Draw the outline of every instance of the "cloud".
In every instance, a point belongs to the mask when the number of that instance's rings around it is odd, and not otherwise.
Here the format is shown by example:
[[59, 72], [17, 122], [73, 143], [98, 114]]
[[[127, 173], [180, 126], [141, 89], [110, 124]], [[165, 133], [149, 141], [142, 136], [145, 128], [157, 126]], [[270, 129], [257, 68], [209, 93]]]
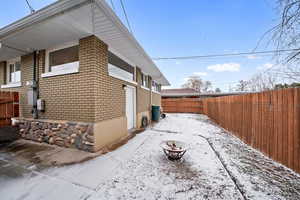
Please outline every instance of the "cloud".
[[206, 72], [195, 72], [192, 74], [199, 76], [207, 76], [209, 74]]
[[209, 70], [211, 70], [217, 72], [226, 72], [224, 71], [232, 72], [236, 72], [240, 70], [240, 64], [236, 63], [223, 63], [225, 64], [221, 64], [211, 65], [206, 68]]
[[180, 65], [182, 63], [178, 61], [175, 62], [176, 65]]
[[257, 67], [258, 70], [264, 70], [269, 69], [273, 67], [273, 64], [269, 63], [266, 63]]
[[248, 55], [247, 58], [251, 60], [258, 59], [262, 58], [261, 57], [253, 55]]
[[187, 77], [183, 79], [183, 83], [187, 82], [190, 78], [191, 77]]

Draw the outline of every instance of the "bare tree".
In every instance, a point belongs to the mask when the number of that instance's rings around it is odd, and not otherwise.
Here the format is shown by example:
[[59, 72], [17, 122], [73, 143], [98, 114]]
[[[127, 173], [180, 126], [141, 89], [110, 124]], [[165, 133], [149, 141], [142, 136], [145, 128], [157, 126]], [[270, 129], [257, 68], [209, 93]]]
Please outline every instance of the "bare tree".
[[201, 88], [203, 84], [203, 83], [202, 79], [198, 76], [190, 76], [182, 86], [184, 88], [191, 88], [197, 91], [197, 92], [201, 92]]
[[221, 89], [220, 88], [216, 88], [215, 91], [215, 93], [221, 93]]
[[212, 83], [209, 81], [204, 81], [198, 76], [190, 76], [182, 86], [184, 88], [191, 88], [195, 90], [200, 93], [201, 92], [209, 92], [212, 87]]
[[247, 91], [247, 87], [249, 83], [247, 82], [249, 81], [240, 80], [236, 87], [237, 87], [236, 90], [239, 91]]
[[281, 49], [294, 49], [289, 53], [277, 53], [277, 59], [278, 63], [280, 63], [285, 67], [280, 71], [280, 75], [295, 81], [300, 81], [300, 21], [300, 0], [277, 0], [277, 5], [280, 16], [280, 23], [272, 29], [273, 34], [272, 37], [275, 44], [278, 50]]
[[[244, 91], [253, 91], [258, 92], [263, 91], [270, 90], [274, 89], [279, 82], [278, 77], [272, 73], [270, 72], [266, 72], [264, 73], [260, 73], [254, 76], [248, 81], [247, 80], [246, 90]], [[239, 83], [238, 87], [242, 87], [240, 85]]]
[[203, 83], [202, 92], [209, 92], [212, 90], [210, 90], [212, 87], [212, 83], [209, 81], [204, 81]]

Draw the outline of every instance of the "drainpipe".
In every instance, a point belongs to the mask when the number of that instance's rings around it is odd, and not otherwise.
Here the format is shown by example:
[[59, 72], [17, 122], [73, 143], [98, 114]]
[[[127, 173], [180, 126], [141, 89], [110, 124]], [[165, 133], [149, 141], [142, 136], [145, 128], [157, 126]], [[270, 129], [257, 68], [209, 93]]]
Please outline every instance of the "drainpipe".
[[33, 95], [33, 106], [32, 110], [33, 116], [34, 119], [38, 119], [37, 101], [38, 95], [38, 87], [36, 74], [37, 70], [37, 51], [34, 51], [33, 54], [33, 81], [32, 85]]

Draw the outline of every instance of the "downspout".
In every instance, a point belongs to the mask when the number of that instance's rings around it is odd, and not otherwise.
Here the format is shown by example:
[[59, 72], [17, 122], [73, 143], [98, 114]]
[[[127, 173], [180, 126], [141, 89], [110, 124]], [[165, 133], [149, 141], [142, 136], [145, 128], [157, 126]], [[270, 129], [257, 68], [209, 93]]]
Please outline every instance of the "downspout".
[[34, 119], [38, 119], [37, 101], [38, 96], [38, 92], [37, 75], [36, 76], [37, 68], [37, 51], [34, 51], [33, 54], [33, 81], [32, 85], [33, 95], [33, 106], [32, 110], [33, 116]]

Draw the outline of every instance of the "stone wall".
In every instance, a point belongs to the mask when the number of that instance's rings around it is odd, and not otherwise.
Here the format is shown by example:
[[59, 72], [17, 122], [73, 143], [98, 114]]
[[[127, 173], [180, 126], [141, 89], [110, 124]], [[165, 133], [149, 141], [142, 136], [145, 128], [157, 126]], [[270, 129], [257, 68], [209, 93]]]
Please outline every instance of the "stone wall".
[[85, 123], [67, 122], [63, 122], [44, 120], [17, 119], [16, 123], [20, 126], [20, 134], [22, 138], [31, 140], [39, 142], [43, 142], [69, 148], [74, 148], [90, 152], [94, 152], [95, 150], [94, 127], [94, 123]]

